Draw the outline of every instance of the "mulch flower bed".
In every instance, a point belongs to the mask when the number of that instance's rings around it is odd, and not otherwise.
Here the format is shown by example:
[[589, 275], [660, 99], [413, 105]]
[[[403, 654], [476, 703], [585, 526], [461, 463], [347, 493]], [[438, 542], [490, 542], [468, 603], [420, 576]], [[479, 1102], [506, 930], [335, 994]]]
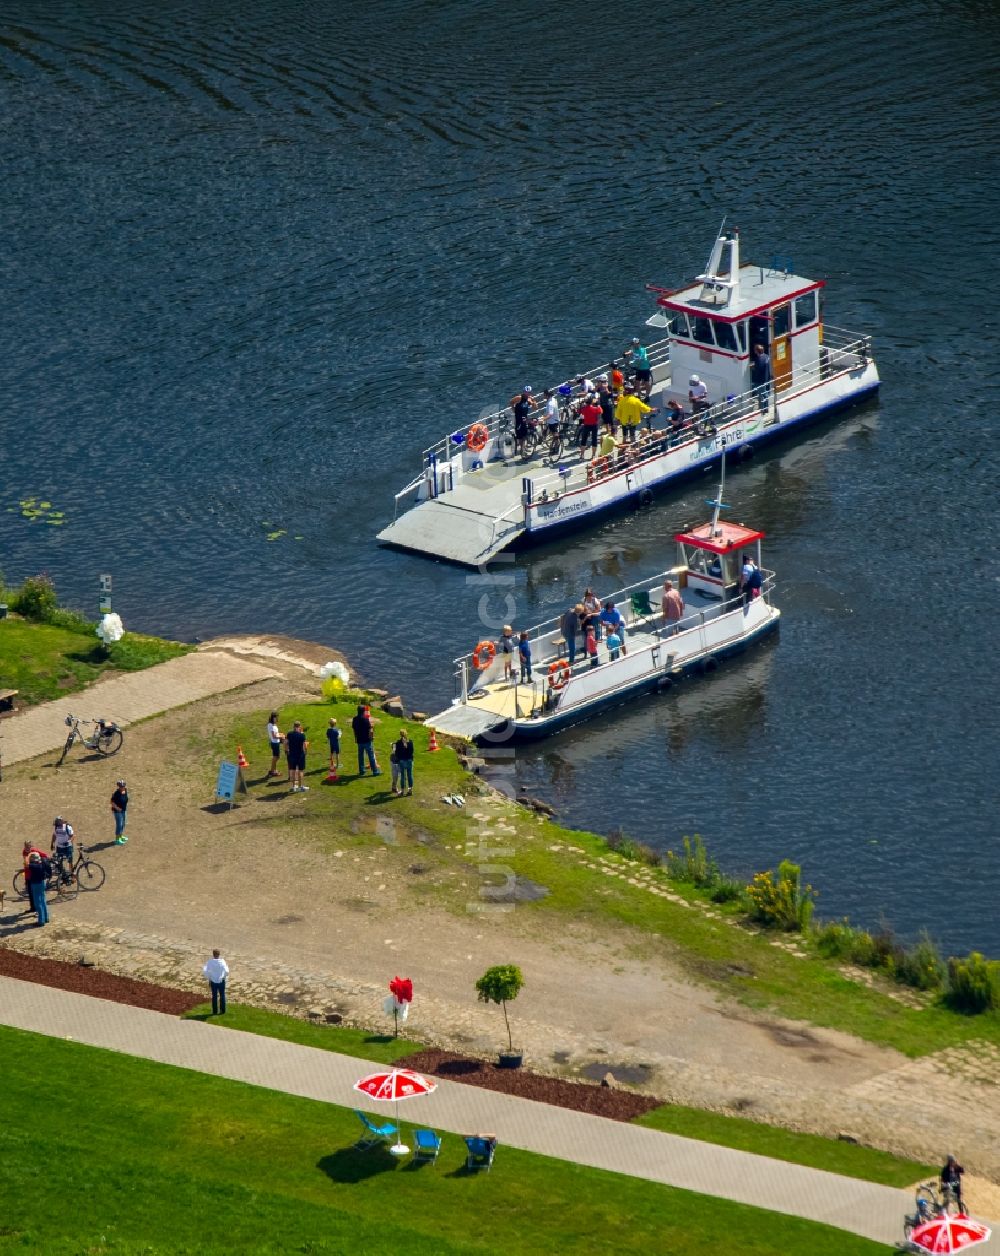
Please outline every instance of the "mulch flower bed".
[[206, 1001], [203, 996], [107, 973], [96, 968], [28, 955], [0, 946], [0, 975], [176, 1016], [180, 1015]]
[[653, 1096], [536, 1074], [520, 1069], [502, 1069], [492, 1063], [439, 1050], [427, 1049], [397, 1062], [401, 1066], [449, 1080], [521, 1097], [594, 1115], [627, 1122], [661, 1105], [661, 1101]]
[[[535, 1074], [523, 1069], [501, 1069], [492, 1063], [436, 1049], [428, 1049], [399, 1061], [399, 1065], [450, 1080], [599, 1116], [627, 1122], [661, 1105], [655, 1097], [612, 1088]], [[0, 945], [0, 975], [171, 1015], [179, 1016], [205, 1001], [204, 996], [108, 973], [93, 967], [24, 954]]]

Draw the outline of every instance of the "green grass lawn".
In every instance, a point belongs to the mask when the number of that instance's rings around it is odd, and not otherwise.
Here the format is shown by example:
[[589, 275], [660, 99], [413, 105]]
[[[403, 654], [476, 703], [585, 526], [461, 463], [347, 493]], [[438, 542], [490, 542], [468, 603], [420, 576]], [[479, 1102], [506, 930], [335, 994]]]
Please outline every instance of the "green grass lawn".
[[[861, 1256], [885, 1251], [880, 1245], [825, 1226], [501, 1147], [491, 1174], [464, 1174], [464, 1143], [448, 1134], [435, 1167], [398, 1164], [384, 1152], [352, 1149], [361, 1126], [348, 1110], [13, 1029], [0, 1028], [6, 1120], [0, 1138], [0, 1173], [9, 1186], [0, 1225], [0, 1251], [183, 1256], [187, 1253], [331, 1253], [422, 1256], [502, 1252], [522, 1256], [575, 1252], [740, 1253], [745, 1256]], [[45, 1078], [72, 1085], [68, 1102], [52, 1102], [52, 1086]], [[422, 1102], [427, 1123], [434, 1124], [432, 1095]]]
[[188, 652], [192, 646], [129, 632], [106, 652], [93, 630], [79, 630], [47, 624], [8, 618], [0, 622], [0, 676], [2, 687], [19, 690], [18, 705], [30, 705], [64, 696], [78, 691], [108, 670], [136, 671]]
[[[608, 858], [631, 877], [642, 867], [611, 853], [600, 836], [565, 828], [508, 802], [491, 803], [478, 794], [482, 783], [462, 769], [453, 748], [427, 754], [427, 729], [408, 724], [417, 748], [414, 798], [394, 798], [389, 791], [388, 748], [405, 722], [377, 711], [376, 747], [385, 775], [359, 778], [350, 724], [357, 702], [348, 699], [285, 707], [280, 713], [283, 729], [302, 719], [310, 739], [306, 815], [269, 820], [318, 851], [389, 845], [389, 856], [409, 866], [416, 856], [427, 871], [412, 889], [414, 910], [425, 904], [465, 913], [476, 884], [479, 834], [470, 811], [487, 809], [512, 830], [494, 830], [492, 844], [513, 847], [515, 854], [502, 860], [522, 876], [548, 888], [550, 895], [517, 910], [604, 928], [629, 925], [637, 948], [652, 954], [663, 947], [681, 962], [689, 975], [753, 1008], [844, 1031], [917, 1057], [945, 1047], [978, 1039], [1000, 1044], [1000, 1015], [962, 1016], [937, 1003], [914, 1008], [891, 996], [887, 988], [848, 979], [835, 962], [812, 951], [802, 959], [771, 943], [776, 935], [759, 934], [737, 925], [738, 909], [711, 904], [704, 893], [668, 882], [663, 870], [653, 871], [653, 880], [685, 898], [685, 903], [672, 902], [583, 866], [581, 859]], [[210, 751], [205, 762], [222, 753], [232, 756], [238, 743], [251, 753], [251, 792], [266, 793], [263, 777], [270, 759], [264, 735], [266, 712], [242, 716], [210, 734], [192, 733], [192, 745]], [[341, 784], [324, 786], [327, 719], [335, 715], [342, 729]], [[441, 803], [441, 796], [458, 792], [470, 801], [464, 811]], [[199, 787], [210, 790], [212, 766]], [[567, 851], [568, 846], [583, 850], [584, 857]]]
[[733, 1117], [682, 1106], [664, 1105], [636, 1119], [634, 1123], [689, 1138], [717, 1144], [884, 1185], [902, 1188], [937, 1175], [939, 1166], [921, 1163], [885, 1152], [811, 1134], [793, 1132], [743, 1118]]
[[202, 1020], [214, 1026], [257, 1034], [381, 1063], [390, 1063], [425, 1049], [423, 1045], [404, 1038], [393, 1038], [391, 1034], [376, 1034], [343, 1026], [314, 1023], [280, 1013], [240, 1004], [228, 1003], [225, 1016], [211, 1016], [211, 1003], [205, 1003], [184, 1014], [184, 1018]]

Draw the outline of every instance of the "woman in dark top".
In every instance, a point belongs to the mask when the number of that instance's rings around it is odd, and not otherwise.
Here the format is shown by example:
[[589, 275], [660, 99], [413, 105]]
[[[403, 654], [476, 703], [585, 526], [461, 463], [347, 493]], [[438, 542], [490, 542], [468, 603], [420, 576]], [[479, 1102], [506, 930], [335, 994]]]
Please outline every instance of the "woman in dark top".
[[394, 744], [393, 753], [396, 759], [399, 771], [399, 794], [413, 795], [413, 771], [414, 745], [405, 728], [400, 730], [400, 736]]

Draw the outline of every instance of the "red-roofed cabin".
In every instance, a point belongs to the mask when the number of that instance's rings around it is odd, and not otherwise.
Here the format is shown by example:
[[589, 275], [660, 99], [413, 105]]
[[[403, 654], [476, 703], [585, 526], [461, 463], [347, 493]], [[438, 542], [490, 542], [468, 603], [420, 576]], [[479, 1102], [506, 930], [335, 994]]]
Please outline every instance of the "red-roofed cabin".
[[710, 522], [674, 535], [678, 545], [678, 567], [674, 570], [683, 586], [690, 592], [708, 598], [727, 601], [737, 596], [744, 555], [748, 554], [762, 570], [761, 545], [765, 533], [733, 523], [718, 521], [714, 525]]

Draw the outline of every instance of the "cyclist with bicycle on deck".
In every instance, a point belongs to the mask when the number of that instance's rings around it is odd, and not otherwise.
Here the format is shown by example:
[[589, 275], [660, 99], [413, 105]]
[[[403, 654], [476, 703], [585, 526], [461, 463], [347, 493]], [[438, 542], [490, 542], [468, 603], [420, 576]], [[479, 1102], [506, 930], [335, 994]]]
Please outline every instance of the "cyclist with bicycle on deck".
[[54, 818], [53, 834], [50, 847], [53, 857], [52, 862], [55, 868], [58, 879], [68, 884], [72, 879], [74, 855], [74, 831], [71, 825], [60, 816]]

